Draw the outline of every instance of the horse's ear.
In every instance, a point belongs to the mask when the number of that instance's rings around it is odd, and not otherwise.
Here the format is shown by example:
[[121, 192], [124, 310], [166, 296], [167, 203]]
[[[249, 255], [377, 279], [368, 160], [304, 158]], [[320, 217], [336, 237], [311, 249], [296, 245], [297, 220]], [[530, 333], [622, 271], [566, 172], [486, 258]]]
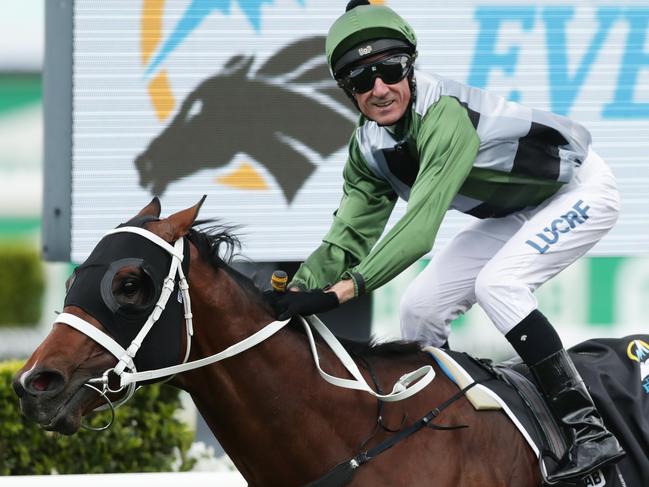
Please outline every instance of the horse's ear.
[[156, 195], [150, 203], [143, 208], [138, 214], [137, 217], [151, 216], [157, 219], [160, 215], [161, 211], [161, 204], [159, 199]]
[[172, 242], [184, 236], [188, 233], [197, 217], [201, 207], [206, 198], [205, 194], [198, 203], [191, 207], [173, 214], [160, 222], [160, 229], [162, 233], [160, 236], [171, 242]]

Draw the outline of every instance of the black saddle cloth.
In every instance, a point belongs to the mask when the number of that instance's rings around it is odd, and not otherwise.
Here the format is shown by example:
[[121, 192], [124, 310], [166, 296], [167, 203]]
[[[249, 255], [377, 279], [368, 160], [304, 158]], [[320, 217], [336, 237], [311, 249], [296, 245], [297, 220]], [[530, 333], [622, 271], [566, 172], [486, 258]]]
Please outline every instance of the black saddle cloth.
[[[649, 487], [649, 335], [635, 335], [616, 339], [591, 339], [569, 349], [569, 353], [582, 376], [606, 425], [617, 437], [627, 454], [618, 464], [603, 471], [604, 479], [599, 479], [599, 473], [579, 483], [579, 487], [603, 486], [610, 487]], [[464, 367], [474, 379], [480, 381], [506, 402], [510, 409], [540, 449], [549, 448], [547, 435], [540, 431], [557, 430], [557, 425], [540, 427], [541, 417], [553, 421], [544, 403], [540, 406], [547, 411], [544, 415], [530, 400], [529, 392], [525, 394], [520, 383], [513, 385], [512, 378], [494, 381], [494, 377], [503, 379], [503, 367], [510, 368], [532, 381], [529, 371], [518, 359], [494, 366], [487, 360], [477, 360], [461, 352], [449, 351], [450, 355]], [[537, 406], [545, 401], [533, 392]], [[528, 382], [527, 390], [533, 386]]]
[[649, 365], [649, 356], [642, 356], [633, 342], [639, 341], [649, 344], [649, 335], [636, 335], [618, 339], [591, 339], [568, 350], [577, 368], [581, 374], [607, 426], [616, 436], [628, 454], [618, 465], [624, 479], [625, 485], [611, 472], [606, 485], [625, 487], [649, 487], [649, 377], [642, 377], [642, 360], [646, 361], [645, 367]]

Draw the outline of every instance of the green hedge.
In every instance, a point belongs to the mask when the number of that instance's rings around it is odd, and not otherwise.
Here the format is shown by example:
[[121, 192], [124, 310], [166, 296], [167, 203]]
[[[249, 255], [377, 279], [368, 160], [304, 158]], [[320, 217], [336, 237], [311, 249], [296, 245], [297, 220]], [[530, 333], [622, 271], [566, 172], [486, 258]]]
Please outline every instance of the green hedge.
[[5, 325], [11, 326], [36, 324], [40, 321], [44, 288], [44, 276], [43, 267], [37, 250], [27, 244], [20, 246], [18, 244], [0, 243], [0, 326]]
[[[193, 461], [186, 456], [193, 439], [193, 431], [173, 416], [180, 404], [177, 390], [165, 385], [152, 385], [141, 388], [127, 404], [117, 409], [115, 422], [108, 430], [100, 432], [83, 430], [72, 436], [65, 436], [46, 431], [24, 418], [19, 409], [18, 399], [11, 387], [12, 377], [21, 366], [19, 362], [0, 363], [0, 475], [31, 474], [51, 474], [153, 472], [191, 469]], [[104, 424], [109, 413], [101, 412], [91, 419], [90, 424], [97, 427]]]

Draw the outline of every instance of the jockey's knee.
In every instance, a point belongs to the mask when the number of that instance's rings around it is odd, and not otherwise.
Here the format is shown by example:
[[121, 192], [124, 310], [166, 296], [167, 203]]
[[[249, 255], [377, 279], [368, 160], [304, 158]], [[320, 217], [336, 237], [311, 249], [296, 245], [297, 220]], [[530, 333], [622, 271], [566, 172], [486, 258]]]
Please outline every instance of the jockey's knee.
[[401, 300], [400, 307], [400, 316], [401, 334], [404, 339], [417, 341], [435, 346], [440, 346], [448, 339], [448, 332], [449, 312], [444, 310], [439, 306], [435, 304], [435, 298], [432, 294], [424, 299], [416, 293], [406, 292]]
[[524, 316], [536, 307], [536, 301], [530, 288], [523, 282], [499, 272], [490, 271], [486, 267], [478, 276], [475, 282], [475, 290], [476, 301], [503, 334], [507, 332]]

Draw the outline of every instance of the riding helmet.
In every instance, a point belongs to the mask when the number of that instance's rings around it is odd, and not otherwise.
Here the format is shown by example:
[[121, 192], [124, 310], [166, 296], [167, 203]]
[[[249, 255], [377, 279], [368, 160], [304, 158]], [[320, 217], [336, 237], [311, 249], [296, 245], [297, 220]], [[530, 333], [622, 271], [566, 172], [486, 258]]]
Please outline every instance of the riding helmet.
[[379, 5], [372, 5], [365, 1], [352, 0], [347, 7], [347, 11], [334, 22], [327, 35], [325, 48], [328, 64], [334, 78], [338, 79], [346, 72], [345, 68], [353, 66], [365, 58], [389, 51], [398, 51], [416, 55], [417, 40], [414, 31], [408, 22], [387, 6]]

